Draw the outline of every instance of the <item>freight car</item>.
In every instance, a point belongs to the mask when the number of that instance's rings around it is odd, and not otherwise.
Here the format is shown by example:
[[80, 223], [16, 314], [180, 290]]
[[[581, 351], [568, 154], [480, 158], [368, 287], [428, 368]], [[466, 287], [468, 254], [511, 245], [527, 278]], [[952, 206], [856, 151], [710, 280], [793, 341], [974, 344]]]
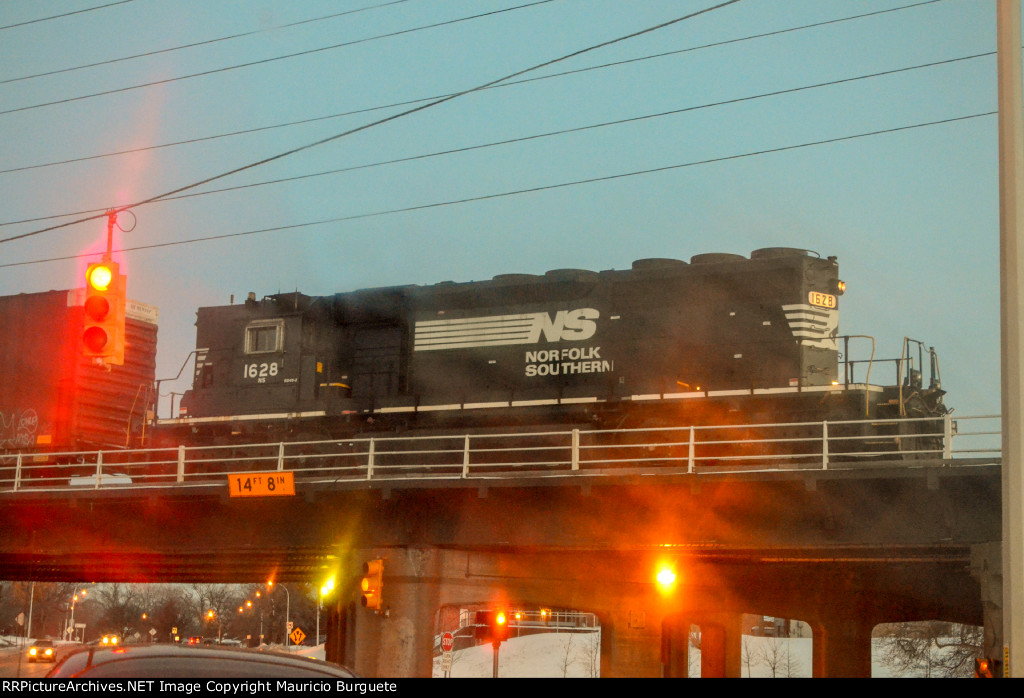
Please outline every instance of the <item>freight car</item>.
[[848, 339], [838, 336], [839, 299], [843, 291], [836, 260], [795, 248], [756, 249], [749, 258], [730, 254], [703, 254], [689, 260], [643, 259], [620, 271], [553, 270], [542, 275], [504, 274], [487, 281], [366, 289], [319, 298], [288, 292], [259, 299], [252, 293], [244, 303], [198, 309], [195, 371], [192, 389], [182, 398], [181, 416], [160, 422], [168, 442], [214, 443], [317, 439], [396, 431], [557, 427], [615, 428], [675, 424], [755, 423], [943, 415], [946, 411], [936, 371], [929, 386], [922, 385], [922, 363], [935, 354], [908, 345], [893, 365], [900, 377], [886, 388], [856, 381], [853, 374], [879, 367], [847, 360]]
[[0, 457], [16, 453], [44, 452], [48, 453], [139, 446], [151, 408], [156, 355], [157, 313], [154, 307], [129, 301], [126, 322], [126, 344], [124, 365], [116, 366], [98, 365], [82, 357], [83, 297], [81, 290], [47, 292], [0, 297], [0, 363], [4, 368], [4, 380], [0, 381]]

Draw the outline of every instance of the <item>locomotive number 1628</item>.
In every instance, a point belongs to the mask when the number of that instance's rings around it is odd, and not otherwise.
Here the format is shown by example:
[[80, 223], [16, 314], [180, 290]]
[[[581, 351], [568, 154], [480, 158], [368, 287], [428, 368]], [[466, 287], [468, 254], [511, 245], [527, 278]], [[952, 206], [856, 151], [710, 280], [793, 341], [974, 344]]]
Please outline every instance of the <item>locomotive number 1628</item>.
[[247, 379], [256, 379], [258, 383], [264, 383], [268, 377], [276, 377], [279, 372], [279, 365], [277, 361], [270, 362], [248, 363], [244, 365], [243, 377]]

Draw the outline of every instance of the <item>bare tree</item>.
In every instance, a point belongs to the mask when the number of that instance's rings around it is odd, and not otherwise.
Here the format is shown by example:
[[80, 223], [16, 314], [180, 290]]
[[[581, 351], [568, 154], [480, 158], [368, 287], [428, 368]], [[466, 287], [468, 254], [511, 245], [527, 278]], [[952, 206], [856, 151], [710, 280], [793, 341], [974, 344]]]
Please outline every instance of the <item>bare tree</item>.
[[147, 614], [146, 633], [150, 627], [156, 631], [155, 638], [168, 641], [174, 641], [176, 632], [180, 636], [193, 631], [189, 624], [190, 618], [189, 607], [182, 588], [175, 585], [164, 590], [162, 595], [154, 599], [144, 612]]
[[597, 632], [586, 635], [587, 640], [583, 645], [581, 652], [583, 661], [587, 668], [587, 676], [591, 678], [599, 678], [600, 674], [600, 634]]
[[804, 671], [804, 667], [797, 656], [793, 653], [793, 645], [791, 641], [785, 641], [786, 649], [782, 664], [781, 666], [783, 677], [788, 678], [800, 678], [805, 676]]
[[116, 583], [111, 583], [98, 586], [91, 598], [100, 604], [103, 610], [101, 621], [103, 632], [111, 632], [115, 633], [124, 640], [131, 640], [140, 633], [142, 609], [139, 603], [137, 592], [139, 585]]
[[[74, 585], [65, 583], [21, 582], [11, 582], [5, 586], [0, 605], [0, 625], [15, 634], [25, 634], [29, 628], [28, 617], [31, 609], [32, 619], [31, 628], [33, 636], [40, 637], [47, 635], [60, 636], [63, 632], [63, 622], [74, 591]], [[18, 627], [15, 618], [20, 614], [24, 614], [25, 624]]]
[[563, 678], [568, 677], [569, 668], [575, 661], [572, 656], [573, 652], [573, 647], [574, 633], [571, 632], [567, 634], [567, 641], [564, 646], [564, 654], [561, 661], [561, 666]]
[[789, 640], [776, 637], [766, 638], [760, 648], [761, 659], [770, 671], [771, 678], [793, 678], [798, 676], [802, 668], [797, 658], [793, 656]]
[[771, 678], [778, 678], [784, 661], [785, 650], [781, 642], [775, 636], [767, 639], [761, 646], [761, 651], [764, 664], [768, 667]]
[[882, 663], [895, 674], [923, 677], [969, 677], [973, 675], [973, 659], [982, 655], [983, 639], [983, 627], [938, 621], [922, 621], [883, 625], [879, 627], [878, 633], [883, 635], [880, 644]]
[[741, 649], [741, 660], [746, 667], [748, 679], [753, 677], [752, 671], [753, 665], [759, 665], [762, 661], [762, 654], [760, 646], [755, 647], [755, 643], [752, 642], [749, 636], [743, 634]]
[[195, 584], [190, 587], [195, 599], [193, 610], [199, 622], [199, 627], [203, 629], [202, 635], [217, 636], [218, 642], [223, 639], [225, 626], [229, 623], [234, 623], [237, 615], [236, 611], [240, 599], [244, 598], [245, 594], [241, 587], [235, 585], [213, 584]]

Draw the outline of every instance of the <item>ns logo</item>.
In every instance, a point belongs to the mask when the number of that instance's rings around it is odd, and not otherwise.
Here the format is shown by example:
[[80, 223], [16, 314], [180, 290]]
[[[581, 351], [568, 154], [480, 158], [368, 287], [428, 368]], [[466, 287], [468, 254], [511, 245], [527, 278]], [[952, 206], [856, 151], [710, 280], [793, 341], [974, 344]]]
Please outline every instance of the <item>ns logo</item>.
[[591, 308], [582, 308], [574, 310], [563, 310], [556, 312], [553, 318], [546, 312], [536, 313], [532, 325], [527, 343], [538, 343], [542, 334], [547, 342], [555, 342], [563, 340], [578, 341], [589, 339], [595, 334], [597, 327], [596, 321], [600, 315], [598, 310]]

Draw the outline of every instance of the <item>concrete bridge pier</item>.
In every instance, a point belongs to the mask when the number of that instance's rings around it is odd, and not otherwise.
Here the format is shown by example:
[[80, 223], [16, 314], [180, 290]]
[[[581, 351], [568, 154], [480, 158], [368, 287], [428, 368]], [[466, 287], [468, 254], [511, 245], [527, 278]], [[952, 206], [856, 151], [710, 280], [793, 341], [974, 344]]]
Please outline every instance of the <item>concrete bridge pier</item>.
[[[701, 613], [686, 612], [666, 618], [662, 628], [663, 663], [666, 677], [685, 678], [689, 676], [691, 666], [698, 660], [690, 655], [694, 646], [699, 649], [699, 677], [708, 678], [738, 678], [742, 676], [743, 654], [742, 631], [742, 614], [730, 612], [716, 613]], [[696, 636], [692, 638], [695, 645], [691, 646], [691, 626], [696, 628]]]
[[872, 674], [871, 661], [871, 639], [875, 620], [835, 613], [825, 613], [818, 621], [810, 623], [813, 635], [812, 677], [817, 678], [834, 677], [857, 678], [870, 678]]
[[986, 657], [1002, 659], [1004, 642], [1003, 623], [1003, 583], [1002, 542], [996, 542], [971, 546], [971, 574], [980, 586], [984, 633], [984, 641], [983, 652]]
[[[412, 677], [431, 677], [436, 610], [441, 606], [441, 585], [438, 572], [443, 559], [443, 551], [431, 548], [388, 548], [364, 550], [352, 559], [353, 569], [341, 572], [350, 580], [333, 603], [329, 629], [342, 622], [346, 625], [344, 632], [329, 632], [327, 659], [345, 664], [363, 676]], [[359, 600], [363, 561], [384, 559], [384, 584], [381, 609], [376, 610], [363, 608]], [[331, 645], [331, 638], [345, 641]], [[346, 599], [345, 588], [351, 590]]]

